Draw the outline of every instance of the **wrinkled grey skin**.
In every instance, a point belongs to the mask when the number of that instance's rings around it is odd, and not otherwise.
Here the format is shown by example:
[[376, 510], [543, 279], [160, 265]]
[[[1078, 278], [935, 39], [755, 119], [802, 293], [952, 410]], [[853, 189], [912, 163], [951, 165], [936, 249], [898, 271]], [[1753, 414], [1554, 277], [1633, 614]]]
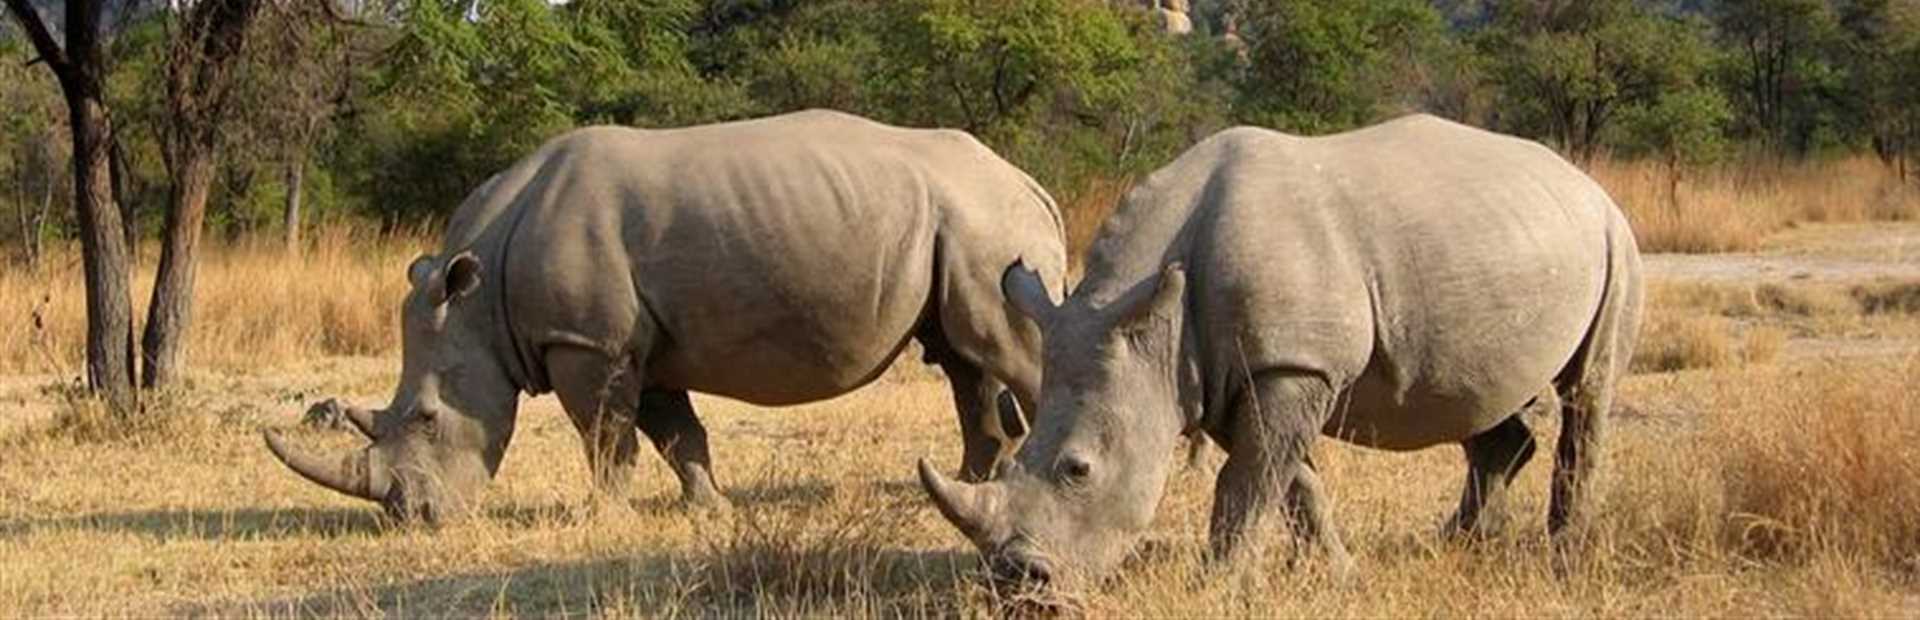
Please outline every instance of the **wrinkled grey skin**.
[[1590, 178], [1537, 144], [1418, 115], [1345, 134], [1306, 139], [1250, 127], [1227, 130], [1199, 144], [1134, 190], [1104, 227], [1089, 254], [1086, 277], [1060, 306], [1051, 304], [1043, 278], [1017, 265], [1003, 279], [1009, 298], [1042, 325], [1044, 380], [1035, 427], [1007, 472], [988, 483], [952, 482], [921, 462], [920, 478], [942, 513], [980, 548], [996, 575], [1072, 591], [1113, 570], [1149, 524], [1168, 477], [1170, 452], [1182, 434], [1207, 434], [1229, 453], [1216, 482], [1209, 537], [1215, 559], [1233, 561], [1260, 549], [1267, 523], [1283, 522], [1342, 573], [1352, 566], [1333, 524], [1307, 449], [1320, 433], [1369, 447], [1408, 451], [1452, 442], [1466, 447], [1468, 482], [1448, 530], [1479, 535], [1494, 529], [1506, 485], [1535, 450], [1522, 410], [1558, 406], [1564, 429], [1556, 449], [1549, 529], [1559, 533], [1588, 513], [1604, 424], [1616, 382], [1626, 371], [1643, 297], [1636, 243], [1620, 211]]
[[337, 461], [315, 459], [269, 432], [268, 447], [295, 471], [331, 489], [383, 503], [396, 516], [441, 519], [462, 515], [497, 470], [512, 435], [520, 393], [556, 392], [582, 438], [600, 491], [623, 497], [643, 434], [679, 476], [686, 501], [724, 505], [715, 485], [706, 434], [686, 394], [699, 391], [764, 405], [787, 405], [834, 398], [878, 377], [912, 338], [951, 381], [966, 449], [962, 477], [983, 480], [1016, 446], [1025, 429], [1014, 400], [1032, 407], [1039, 383], [1039, 330], [1005, 301], [999, 282], [1005, 265], [1021, 256], [1038, 266], [1050, 290], [1061, 291], [1065, 257], [1058, 210], [1036, 183], [963, 132], [895, 128], [838, 112], [810, 111], [750, 121], [672, 130], [587, 128], [558, 137], [473, 192], [451, 219], [440, 255], [422, 257], [408, 270], [413, 287], [402, 308], [403, 358], [399, 388], [384, 410], [349, 409], [345, 415], [375, 443]]

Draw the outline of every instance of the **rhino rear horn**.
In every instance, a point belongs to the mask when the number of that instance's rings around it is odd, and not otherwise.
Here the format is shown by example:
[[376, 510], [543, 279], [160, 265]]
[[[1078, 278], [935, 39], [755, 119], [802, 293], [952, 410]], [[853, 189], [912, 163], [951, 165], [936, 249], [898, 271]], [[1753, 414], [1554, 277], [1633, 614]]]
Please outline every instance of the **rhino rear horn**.
[[386, 498], [391, 484], [386, 472], [372, 467], [370, 450], [362, 450], [331, 464], [287, 445], [284, 439], [276, 432], [270, 430], [263, 433], [268, 449], [285, 465], [303, 477], [317, 484], [345, 495], [373, 501], [380, 501]]
[[942, 474], [925, 458], [918, 460], [918, 472], [920, 481], [942, 515], [966, 536], [978, 544], [991, 540], [1001, 518], [999, 497], [1003, 491], [998, 482], [971, 484], [952, 481]]
[[1022, 257], [1004, 271], [1001, 283], [1002, 293], [1015, 308], [1027, 317], [1044, 326], [1057, 307], [1039, 274], [1027, 266]]

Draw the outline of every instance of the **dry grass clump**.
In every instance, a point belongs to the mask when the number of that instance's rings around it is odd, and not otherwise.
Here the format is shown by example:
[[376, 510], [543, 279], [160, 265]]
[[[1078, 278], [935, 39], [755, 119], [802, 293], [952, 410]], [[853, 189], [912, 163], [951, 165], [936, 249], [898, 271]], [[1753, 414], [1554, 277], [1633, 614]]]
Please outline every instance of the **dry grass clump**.
[[1920, 370], [1920, 360], [1863, 362], [1821, 362], [1811, 367], [1766, 369], [1717, 375], [1689, 388], [1702, 406], [1692, 432], [1682, 432], [1653, 451], [1632, 443], [1618, 448], [1605, 537], [1614, 550], [1647, 562], [1816, 568], [1837, 559], [1862, 563], [1847, 569], [1855, 575], [1910, 574], [1920, 556], [1920, 474], [1920, 427], [1911, 423], [1920, 410], [1920, 386], [1909, 379]]
[[1668, 315], [1656, 313], [1644, 324], [1634, 355], [1632, 367], [1635, 372], [1669, 372], [1689, 369], [1731, 366], [1739, 361], [1738, 346], [1731, 335], [1732, 325], [1726, 320], [1718, 316]]
[[1589, 172], [1625, 212], [1642, 252], [1716, 253], [1757, 248], [1765, 236], [1784, 227], [1791, 220], [1779, 203], [1780, 197], [1771, 193], [1742, 191], [1723, 182], [1705, 180], [1680, 184], [1678, 197], [1671, 196], [1666, 170], [1654, 164], [1600, 160], [1590, 166]]
[[1912, 220], [1920, 217], [1920, 189], [1903, 184], [1894, 174], [1870, 158], [1859, 157], [1802, 164], [1736, 162], [1714, 169], [1691, 172], [1677, 187], [1677, 193], [1666, 168], [1654, 162], [1599, 160], [1589, 166], [1589, 173], [1603, 186], [1627, 214], [1643, 251], [1701, 253], [1756, 250], [1767, 235], [1798, 223]]
[[1770, 180], [1788, 196], [1801, 219], [1808, 222], [1908, 221], [1920, 218], [1920, 185], [1902, 182], [1893, 172], [1876, 160], [1868, 157], [1852, 157], [1833, 161], [1799, 166], [1785, 165], [1765, 166], [1756, 171]]
[[1760, 315], [1761, 311], [1754, 287], [1747, 285], [1731, 285], [1697, 282], [1669, 282], [1655, 281], [1649, 285], [1646, 307], [1655, 312], [1690, 312], [1710, 314], [1732, 318], [1746, 318]]
[[0, 438], [0, 446], [17, 446], [39, 441], [53, 441], [63, 445], [102, 445], [136, 450], [158, 445], [174, 444], [204, 436], [220, 423], [215, 416], [209, 415], [191, 394], [181, 390], [162, 390], [143, 394], [139, 413], [119, 414], [76, 381], [71, 383], [56, 383], [39, 388], [42, 395], [56, 402], [46, 423], [26, 432], [10, 434]]
[[[1827, 367], [1809, 373], [1812, 380], [1793, 381], [1772, 389], [1736, 390], [1724, 394], [1729, 406], [1708, 432], [1709, 439], [1725, 447], [1720, 470], [1726, 496], [1732, 549], [1747, 558], [1803, 561], [1817, 555], [1859, 559], [1890, 569], [1913, 570], [1911, 563], [1920, 558], [1920, 458], [1920, 428], [1913, 417], [1920, 412], [1920, 385], [1911, 380], [1920, 372], [1920, 360], [1873, 367]], [[1764, 412], [1768, 419], [1740, 421], [1728, 415], [1734, 411], [1743, 416]]]
[[1775, 361], [1785, 347], [1789, 333], [1778, 326], [1755, 324], [1743, 325], [1721, 316], [1682, 312], [1654, 311], [1643, 324], [1631, 366], [1634, 372], [1660, 373], [1684, 370], [1731, 367], [1743, 364], [1763, 364]]
[[[698, 559], [697, 588], [707, 603], [737, 606], [775, 599], [802, 607], [822, 605], [835, 599], [867, 597], [925, 587], [930, 562], [892, 550], [889, 538], [912, 525], [923, 502], [913, 495], [849, 498], [831, 488], [815, 488], [817, 493], [794, 493], [795, 489], [810, 489], [801, 472], [767, 472], [735, 499], [739, 508], [726, 515], [707, 514], [701, 517], [714, 520], [721, 533], [709, 541], [705, 556]], [[943, 578], [957, 580], [957, 562], [949, 557]]]
[[1851, 295], [1863, 311], [1872, 314], [1920, 314], [1920, 282], [1906, 282], [1904, 283], [1888, 283], [1857, 286], [1850, 291]]
[[1754, 288], [1754, 297], [1757, 305], [1775, 312], [1801, 317], [1815, 317], [1834, 316], [1857, 313], [1860, 309], [1848, 295], [1832, 287], [1808, 285], [1804, 286], [1791, 286], [1775, 283], [1763, 283]]
[[1832, 317], [1858, 314], [1866, 310], [1867, 298], [1885, 301], [1899, 299], [1899, 287], [1890, 286], [1882, 288], [1858, 287], [1847, 289], [1831, 285], [1764, 282], [1758, 284], [1693, 282], [1655, 282], [1649, 289], [1648, 306], [1662, 312], [1688, 312], [1740, 319], [1780, 318], [1785, 319]]
[[[194, 321], [187, 351], [190, 368], [241, 371], [324, 355], [370, 355], [392, 350], [398, 342], [397, 305], [408, 287], [403, 273], [408, 261], [429, 245], [420, 234], [386, 235], [343, 226], [314, 231], [302, 255], [287, 254], [278, 243], [263, 238], [205, 245], [199, 268]], [[78, 248], [72, 245], [50, 252], [39, 270], [10, 266], [0, 271], [0, 373], [59, 373], [79, 368], [84, 354], [86, 311]], [[150, 246], [136, 269], [133, 300], [136, 320], [144, 319], [156, 263]]]

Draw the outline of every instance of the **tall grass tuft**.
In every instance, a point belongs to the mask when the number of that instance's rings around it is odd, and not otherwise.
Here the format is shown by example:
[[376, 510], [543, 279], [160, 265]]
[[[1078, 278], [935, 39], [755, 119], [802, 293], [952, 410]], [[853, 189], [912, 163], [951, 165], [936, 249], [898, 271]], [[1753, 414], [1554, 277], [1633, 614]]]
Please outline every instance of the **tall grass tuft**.
[[1796, 559], [1826, 554], [1863, 560], [1893, 569], [1913, 560], [1920, 544], [1920, 466], [1920, 427], [1912, 423], [1920, 405], [1920, 385], [1911, 380], [1920, 370], [1920, 358], [1869, 370], [1856, 367], [1823, 369], [1807, 379], [1774, 388], [1733, 394], [1727, 413], [1765, 414], [1770, 420], [1721, 419], [1709, 427], [1710, 441], [1722, 447], [1720, 471], [1731, 523], [1729, 532], [1734, 550], [1755, 559]]
[[[408, 286], [404, 273], [408, 260], [431, 245], [422, 234], [389, 235], [347, 226], [335, 226], [313, 231], [300, 254], [287, 253], [277, 240], [262, 237], [207, 245], [200, 260], [193, 324], [187, 351], [189, 367], [242, 371], [327, 355], [374, 355], [394, 350], [398, 341], [398, 305]], [[50, 251], [38, 269], [12, 265], [0, 271], [0, 374], [72, 373], [81, 367], [85, 342], [86, 308], [78, 247], [70, 245]], [[153, 250], [151, 243], [135, 268], [133, 304], [137, 321], [143, 319], [152, 286]]]
[[1643, 251], [1658, 252], [1709, 253], [1754, 250], [1767, 235], [1798, 223], [1831, 222], [1897, 221], [1920, 219], [1920, 186], [1902, 183], [1896, 175], [1871, 158], [1857, 157], [1800, 164], [1737, 162], [1689, 173], [1675, 187], [1667, 169], [1658, 163], [1643, 161], [1599, 160], [1589, 166], [1589, 171], [1627, 214]]

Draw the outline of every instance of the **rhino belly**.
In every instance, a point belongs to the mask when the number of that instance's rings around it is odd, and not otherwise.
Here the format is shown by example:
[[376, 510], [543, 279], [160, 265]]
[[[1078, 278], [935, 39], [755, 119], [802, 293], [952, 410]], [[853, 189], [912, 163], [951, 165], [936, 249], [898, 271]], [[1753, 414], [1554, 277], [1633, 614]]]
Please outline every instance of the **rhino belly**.
[[909, 252], [892, 260], [846, 260], [812, 265], [802, 270], [792, 265], [768, 265], [707, 271], [650, 306], [667, 322], [667, 341], [648, 359], [648, 384], [708, 393], [769, 406], [800, 404], [835, 397], [867, 384], [880, 375], [904, 347], [922, 317], [931, 294], [931, 254]]
[[[1491, 428], [1519, 410], [1550, 378], [1550, 373], [1536, 380], [1499, 381], [1468, 393], [1441, 394], [1400, 392], [1386, 377], [1369, 373], [1356, 382], [1345, 406], [1335, 412], [1323, 429], [1324, 434], [1356, 445], [1391, 450], [1416, 450], [1447, 443], [1457, 443]], [[1521, 389], [1521, 385], [1532, 385], [1532, 389]]]
[[1401, 341], [1379, 341], [1365, 371], [1355, 380], [1343, 409], [1334, 413], [1324, 432], [1355, 444], [1388, 449], [1407, 450], [1460, 441], [1487, 430], [1518, 411], [1553, 381], [1572, 359], [1589, 328], [1598, 300], [1577, 283], [1553, 303], [1531, 298], [1526, 312], [1515, 314], [1482, 307], [1444, 319], [1428, 316], [1420, 324], [1426, 328], [1401, 334]]

